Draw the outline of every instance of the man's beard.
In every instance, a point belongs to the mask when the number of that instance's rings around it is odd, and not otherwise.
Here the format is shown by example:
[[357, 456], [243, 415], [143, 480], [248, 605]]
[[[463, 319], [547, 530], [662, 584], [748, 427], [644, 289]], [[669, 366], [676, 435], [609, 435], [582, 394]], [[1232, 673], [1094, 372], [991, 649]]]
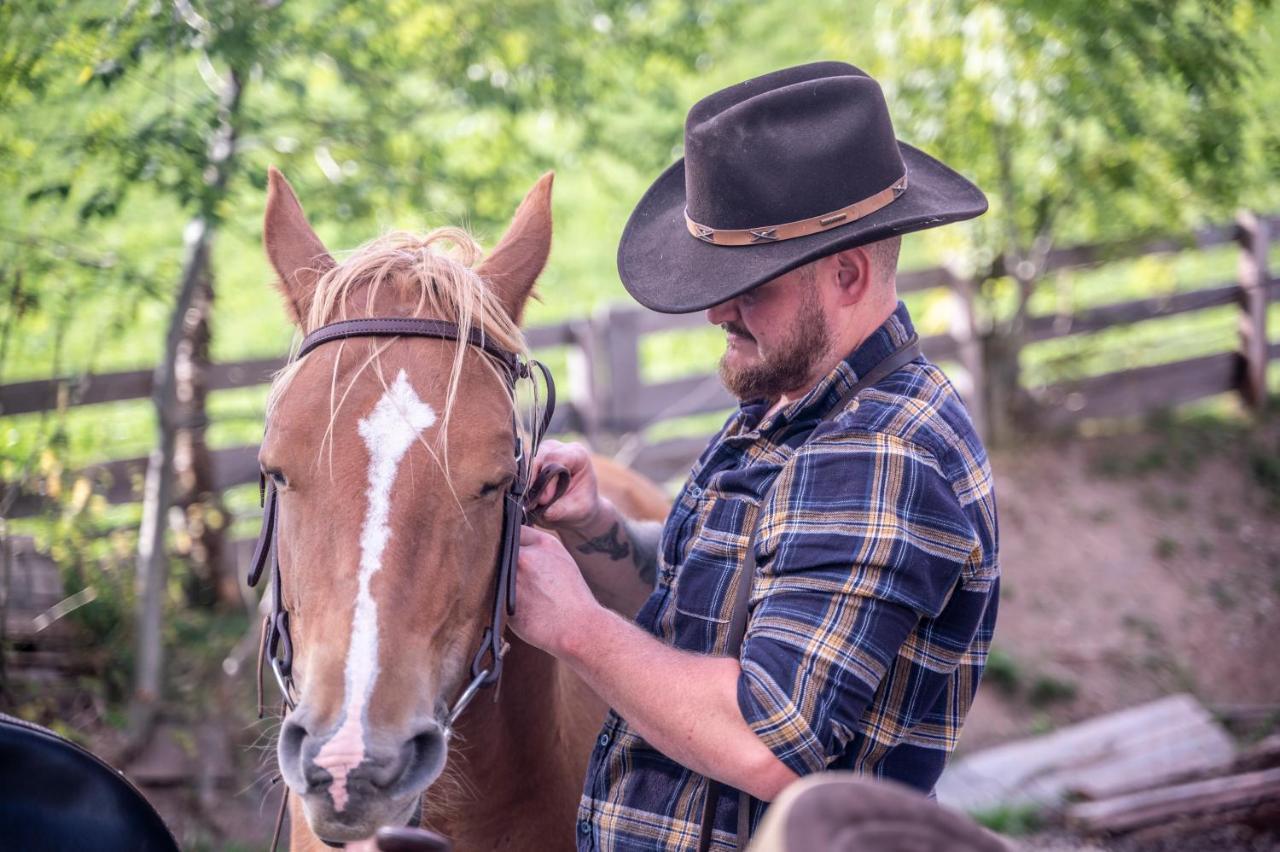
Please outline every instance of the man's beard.
[[[805, 388], [811, 380], [814, 368], [830, 349], [830, 333], [816, 291], [807, 288], [794, 320], [774, 351], [743, 366], [730, 366], [727, 350], [719, 363], [719, 374], [722, 382], [730, 392], [743, 401], [762, 398], [773, 401], [786, 392]], [[745, 328], [734, 323], [722, 323], [724, 330], [754, 340]]]

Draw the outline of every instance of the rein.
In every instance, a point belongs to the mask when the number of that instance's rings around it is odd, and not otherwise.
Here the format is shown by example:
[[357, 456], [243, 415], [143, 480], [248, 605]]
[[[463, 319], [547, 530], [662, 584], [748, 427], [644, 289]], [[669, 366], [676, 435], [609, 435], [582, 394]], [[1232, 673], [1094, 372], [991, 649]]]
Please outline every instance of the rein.
[[[415, 318], [365, 318], [339, 321], [322, 326], [306, 336], [291, 364], [325, 343], [356, 337], [416, 337], [451, 340], [476, 347], [497, 360], [503, 367], [512, 392], [520, 380], [529, 380], [533, 386], [535, 422], [525, 449], [514, 413], [512, 426], [517, 474], [503, 499], [503, 520], [491, 617], [470, 666], [470, 679], [447, 712], [443, 731], [446, 742], [451, 736], [455, 723], [481, 689], [499, 684], [505, 655], [510, 646], [504, 638], [508, 618], [515, 613], [516, 595], [515, 583], [521, 525], [536, 520], [537, 511], [527, 505], [554, 479], [553, 503], [568, 487], [569, 471], [561, 465], [547, 464], [531, 482], [532, 460], [551, 422], [556, 400], [554, 380], [548, 368], [538, 360], [524, 358], [493, 343], [475, 328], [463, 335], [455, 322]], [[278, 497], [276, 488], [263, 471], [260, 475], [260, 502], [265, 514], [246, 580], [252, 588], [258, 583], [269, 563], [271, 570], [271, 612], [264, 617], [257, 666], [259, 719], [265, 715], [263, 696], [263, 668], [270, 666], [281, 692], [284, 708], [290, 711], [297, 705], [292, 675], [293, 645], [289, 630], [288, 612], [283, 603], [279, 555], [275, 534], [278, 520]], [[546, 386], [546, 399], [539, 409], [535, 368]], [[288, 796], [285, 792], [271, 848], [275, 850]]]

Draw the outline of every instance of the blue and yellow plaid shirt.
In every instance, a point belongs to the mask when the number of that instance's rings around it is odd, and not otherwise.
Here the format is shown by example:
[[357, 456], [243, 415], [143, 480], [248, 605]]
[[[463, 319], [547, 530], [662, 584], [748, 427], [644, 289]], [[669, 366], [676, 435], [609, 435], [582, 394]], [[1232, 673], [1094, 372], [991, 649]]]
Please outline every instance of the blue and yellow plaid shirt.
[[[996, 504], [988, 459], [958, 394], [940, 370], [921, 357], [863, 392], [833, 422], [818, 423], [845, 390], [913, 333], [907, 309], [900, 303], [891, 318], [803, 398], [766, 417], [767, 402], [744, 403], [697, 460], [663, 530], [657, 587], [637, 616], [637, 623], [674, 647], [698, 653], [723, 654], [742, 554], [763, 494], [776, 482], [765, 504], [738, 687], [738, 704], [747, 723], [782, 762], [801, 775], [836, 768], [892, 779], [930, 793], [957, 741], [983, 670], [996, 616], [998, 585]], [[578, 815], [578, 849], [681, 850], [696, 848], [707, 781], [658, 752], [611, 710], [592, 754]], [[719, 800], [714, 837], [717, 848], [734, 848], [738, 797], [729, 790]], [[756, 825], [766, 804], [754, 802], [751, 824]]]

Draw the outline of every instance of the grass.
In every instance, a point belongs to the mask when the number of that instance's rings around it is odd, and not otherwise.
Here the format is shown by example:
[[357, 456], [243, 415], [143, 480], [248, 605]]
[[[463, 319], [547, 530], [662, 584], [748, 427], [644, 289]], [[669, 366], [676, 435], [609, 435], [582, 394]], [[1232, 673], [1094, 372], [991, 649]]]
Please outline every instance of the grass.
[[1034, 805], [1012, 805], [1006, 804], [969, 814], [973, 820], [986, 828], [1005, 836], [1023, 836], [1035, 833], [1044, 825], [1044, 820], [1038, 807]]
[[1027, 700], [1031, 706], [1042, 709], [1055, 704], [1066, 703], [1074, 700], [1078, 693], [1076, 682], [1048, 675], [1038, 675], [1027, 689]]
[[1024, 676], [1019, 665], [1011, 655], [999, 648], [993, 648], [988, 655], [986, 666], [983, 676], [984, 682], [990, 684], [1007, 696], [1012, 697], [1018, 693], [1024, 680]]

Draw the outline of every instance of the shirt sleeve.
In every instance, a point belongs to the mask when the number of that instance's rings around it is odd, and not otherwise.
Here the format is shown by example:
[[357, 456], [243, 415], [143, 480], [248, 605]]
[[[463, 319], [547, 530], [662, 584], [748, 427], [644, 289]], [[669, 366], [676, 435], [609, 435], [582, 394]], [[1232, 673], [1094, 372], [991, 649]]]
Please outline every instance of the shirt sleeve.
[[759, 568], [742, 654], [737, 699], [746, 722], [781, 761], [800, 775], [824, 769], [852, 737], [887, 670], [920, 620], [938, 616], [980, 543], [954, 492], [929, 451], [898, 438], [876, 433], [815, 438], [784, 466], [766, 504], [757, 549]]

